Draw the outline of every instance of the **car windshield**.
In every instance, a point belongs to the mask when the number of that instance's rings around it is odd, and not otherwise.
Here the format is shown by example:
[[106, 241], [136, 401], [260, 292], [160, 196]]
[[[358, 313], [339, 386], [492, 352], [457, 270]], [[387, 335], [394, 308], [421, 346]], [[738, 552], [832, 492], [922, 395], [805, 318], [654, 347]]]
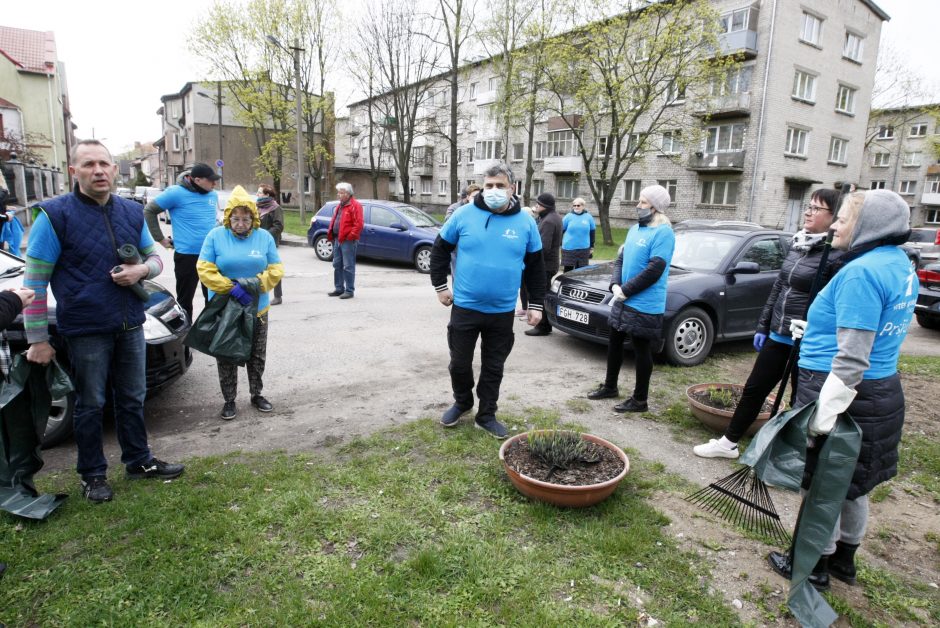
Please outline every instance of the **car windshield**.
[[441, 225], [433, 218], [417, 208], [410, 206], [398, 206], [394, 208], [397, 211], [413, 223], [415, 227], [437, 227]]
[[935, 242], [937, 235], [937, 230], [929, 229], [913, 229], [907, 242], [920, 243], [929, 243], [931, 244]]
[[709, 272], [715, 271], [721, 262], [730, 251], [738, 240], [738, 236], [705, 231], [676, 231], [676, 243], [671, 265], [678, 268]]

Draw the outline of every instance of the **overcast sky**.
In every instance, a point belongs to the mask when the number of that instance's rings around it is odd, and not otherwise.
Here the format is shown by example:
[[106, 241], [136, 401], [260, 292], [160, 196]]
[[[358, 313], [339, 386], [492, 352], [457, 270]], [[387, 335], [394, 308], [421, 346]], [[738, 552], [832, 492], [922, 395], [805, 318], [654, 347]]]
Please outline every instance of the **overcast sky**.
[[[133, 146], [134, 141], [153, 141], [160, 136], [160, 123], [156, 111], [160, 105], [159, 96], [179, 91], [186, 82], [205, 78], [210, 67], [189, 55], [186, 44], [187, 33], [212, 4], [211, 0], [169, 0], [143, 5], [122, 0], [98, 0], [89, 3], [64, 0], [5, 0], [0, 19], [5, 26], [54, 31], [60, 60], [65, 62], [73, 117], [79, 138], [96, 136], [117, 153]], [[884, 27], [884, 36], [938, 92], [934, 102], [940, 101], [940, 46], [937, 42], [937, 26], [940, 22], [940, 0], [875, 0], [893, 18]], [[346, 8], [358, 4], [360, 0], [346, 0]]]

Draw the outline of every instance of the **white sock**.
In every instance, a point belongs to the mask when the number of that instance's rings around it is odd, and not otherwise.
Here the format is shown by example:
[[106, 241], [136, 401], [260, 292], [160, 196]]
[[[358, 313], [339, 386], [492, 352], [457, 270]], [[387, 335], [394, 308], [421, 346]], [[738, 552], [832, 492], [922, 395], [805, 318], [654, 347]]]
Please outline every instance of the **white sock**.
[[724, 434], [718, 442], [721, 446], [729, 450], [737, 449], [737, 443], [730, 441]]

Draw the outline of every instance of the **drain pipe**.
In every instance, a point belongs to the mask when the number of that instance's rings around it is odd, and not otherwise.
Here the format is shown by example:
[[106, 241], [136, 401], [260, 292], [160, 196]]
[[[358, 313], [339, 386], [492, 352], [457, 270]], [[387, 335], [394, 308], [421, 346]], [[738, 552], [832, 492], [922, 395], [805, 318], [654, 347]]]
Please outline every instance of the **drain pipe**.
[[767, 98], [767, 90], [769, 79], [769, 72], [772, 56], [772, 52], [774, 37], [776, 12], [777, 8], [777, 0], [774, 0], [772, 9], [768, 48], [763, 81], [761, 103], [759, 115], [758, 132], [756, 148], [756, 153], [749, 200], [746, 217], [748, 222], [753, 222], [753, 210], [756, 188], [758, 182], [757, 178], [759, 171], [760, 159], [763, 137], [764, 117]]

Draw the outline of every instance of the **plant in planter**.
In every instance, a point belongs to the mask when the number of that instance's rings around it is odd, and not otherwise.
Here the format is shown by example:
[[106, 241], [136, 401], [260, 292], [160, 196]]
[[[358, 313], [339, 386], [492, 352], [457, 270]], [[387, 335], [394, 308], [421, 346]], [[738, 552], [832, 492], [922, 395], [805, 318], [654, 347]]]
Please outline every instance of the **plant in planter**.
[[[743, 385], [725, 383], [704, 383], [691, 386], [686, 391], [692, 414], [707, 427], [719, 433], [723, 433], [728, 426], [743, 392]], [[775, 396], [772, 392], [766, 399], [756, 420], [745, 434], [752, 436], [769, 420]]]
[[609, 496], [629, 470], [629, 459], [619, 447], [597, 436], [566, 430], [547, 429], [519, 434], [505, 441], [500, 449], [499, 456], [511, 482], [519, 491], [530, 498], [564, 507], [584, 507], [596, 504]]

